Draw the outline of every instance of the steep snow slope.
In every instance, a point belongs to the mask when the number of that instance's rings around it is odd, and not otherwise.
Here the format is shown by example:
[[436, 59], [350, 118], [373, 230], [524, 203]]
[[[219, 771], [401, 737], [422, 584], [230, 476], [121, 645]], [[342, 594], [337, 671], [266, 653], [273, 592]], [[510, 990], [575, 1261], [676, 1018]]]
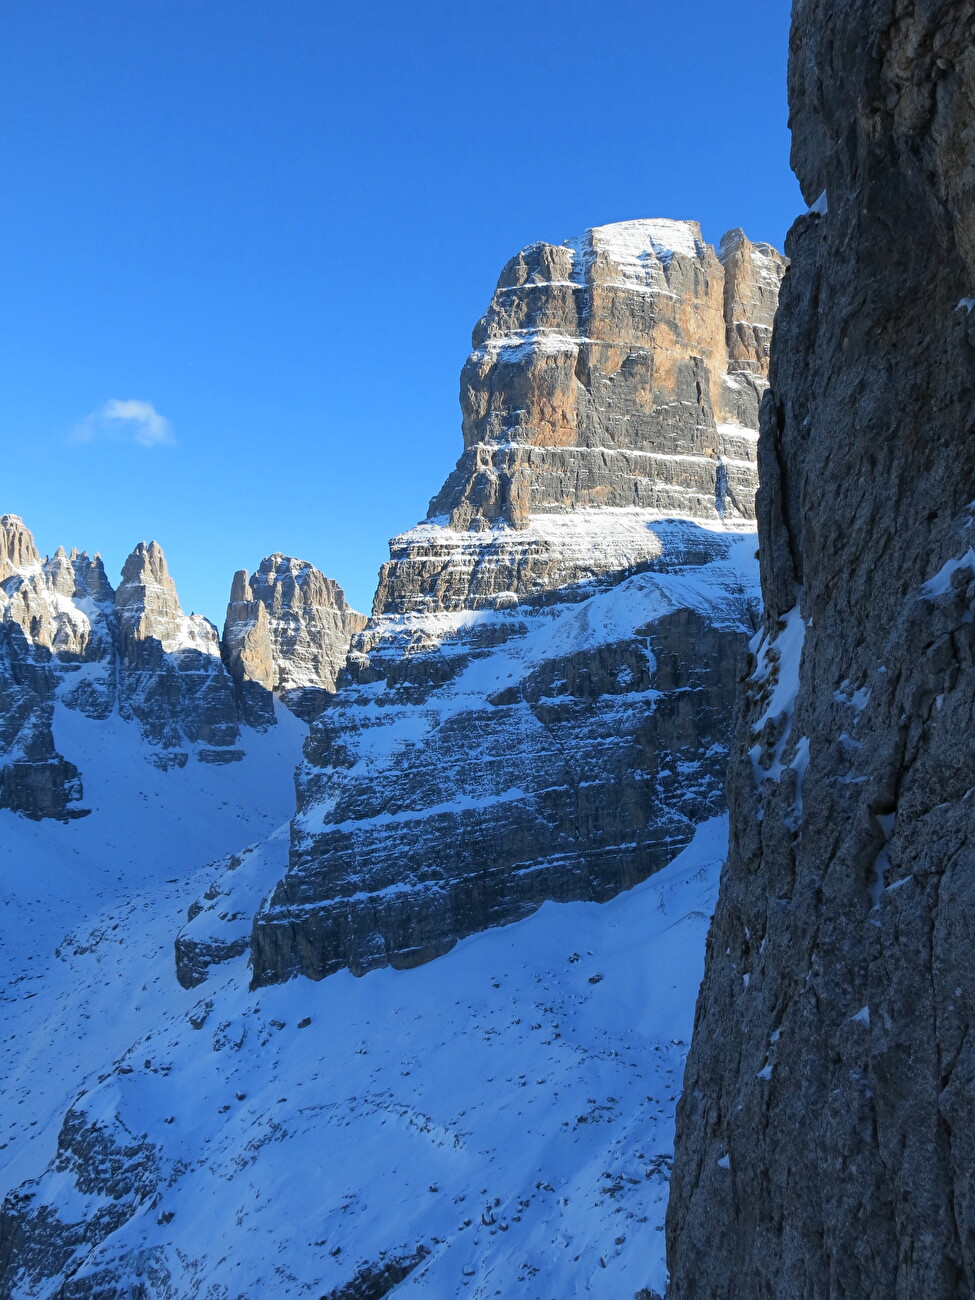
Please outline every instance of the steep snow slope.
[[[8, 1185], [52, 1162], [39, 1180], [8, 1199], [0, 1231], [0, 1251], [14, 1254], [10, 1297], [111, 1296], [245, 1298], [331, 1295], [355, 1278], [403, 1278], [397, 1292], [434, 1297], [462, 1295], [554, 1300], [580, 1294], [610, 1300], [663, 1284], [663, 1217], [677, 1093], [725, 836], [723, 818], [701, 826], [694, 841], [667, 869], [608, 904], [548, 904], [523, 923], [471, 937], [440, 961], [409, 972], [382, 970], [358, 981], [345, 971], [318, 984], [302, 980], [248, 994], [244, 957], [224, 965], [201, 990], [182, 990], [175, 981], [171, 942], [183, 909], [208, 877], [206, 870], [160, 886], [158, 854], [142, 887], [76, 926], [53, 968], [36, 980], [36, 999], [6, 1006], [5, 1045], [30, 1034], [34, 1050], [15, 1073], [3, 1108]], [[77, 1093], [55, 1156], [57, 1116]]]
[[[279, 725], [265, 734], [249, 733], [245, 758], [231, 768], [193, 763], [182, 769], [159, 770], [137, 727], [116, 715], [99, 721], [57, 704], [53, 737], [83, 761], [91, 815], [68, 823], [26, 820], [10, 810], [0, 810], [0, 950], [3, 966], [0, 1008], [0, 1166], [3, 1190], [37, 1169], [36, 1140], [47, 1154], [66, 1107], [85, 1083], [131, 1041], [127, 1023], [120, 1015], [128, 1002], [138, 1003], [147, 975], [141, 970], [145, 952], [158, 949], [171, 965], [172, 936], [152, 930], [152, 920], [169, 905], [177, 913], [189, 884], [204, 865], [271, 831], [293, 807], [293, 772], [306, 729], [287, 709], [279, 708]], [[66, 999], [75, 1009], [73, 1021], [50, 1035], [44, 1027], [53, 1009]], [[98, 926], [104, 926], [103, 944], [87, 966], [77, 969], [75, 949], [89, 945]], [[101, 973], [105, 943], [126, 948], [128, 965]]]

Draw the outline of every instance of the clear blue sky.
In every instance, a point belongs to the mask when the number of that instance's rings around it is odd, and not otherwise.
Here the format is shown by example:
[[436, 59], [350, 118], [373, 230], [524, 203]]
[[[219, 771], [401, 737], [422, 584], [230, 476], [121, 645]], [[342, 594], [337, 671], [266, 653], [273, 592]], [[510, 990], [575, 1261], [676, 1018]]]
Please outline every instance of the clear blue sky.
[[22, 514], [46, 552], [61, 543], [103, 552], [112, 580], [135, 541], [154, 537], [164, 546], [185, 606], [221, 622], [232, 573], [276, 549], [308, 558], [342, 583], [354, 604], [368, 608], [389, 537], [418, 521], [460, 452], [457, 376], [504, 261], [536, 238], [559, 242], [591, 225], [640, 217], [697, 217], [712, 241], [733, 225], [780, 246], [801, 201], [789, 167], [785, 100], [788, 0], [666, 0], [423, 0], [364, 3], [303, 0], [8, 0], [0, 8], [0, 425], [3, 441], [0, 510]]

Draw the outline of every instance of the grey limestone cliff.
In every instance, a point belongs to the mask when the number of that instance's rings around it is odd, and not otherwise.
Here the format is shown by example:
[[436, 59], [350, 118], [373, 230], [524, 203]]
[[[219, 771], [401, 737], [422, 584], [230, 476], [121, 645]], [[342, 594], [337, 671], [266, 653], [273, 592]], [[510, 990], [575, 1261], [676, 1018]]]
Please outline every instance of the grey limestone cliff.
[[758, 402], [764, 389], [767, 351], [784, 259], [770, 245], [750, 243], [741, 231], [728, 232], [717, 251], [702, 239], [698, 223], [660, 220], [623, 222], [596, 228], [562, 246], [534, 243], [505, 266], [488, 310], [473, 332], [474, 347], [460, 378], [465, 453], [430, 508], [431, 517], [446, 516], [454, 528], [481, 527], [498, 519], [520, 527], [536, 512], [585, 507], [642, 507], [711, 519], [715, 510], [749, 517], [754, 489], [754, 446], [746, 431], [757, 429]]
[[272, 695], [277, 692], [290, 709], [308, 721], [320, 712], [327, 694], [334, 692], [339, 671], [344, 667], [352, 635], [362, 630], [368, 620], [348, 606], [341, 588], [308, 562], [278, 553], [265, 558], [252, 576], [242, 569], [235, 575], [223, 635], [224, 658], [234, 680], [244, 716], [251, 725], [265, 726], [273, 721]]
[[595, 229], [564, 246], [533, 245], [507, 264], [460, 381], [465, 450], [423, 524], [393, 540], [369, 624], [355, 639], [341, 687], [313, 727], [301, 772], [288, 871], [254, 921], [253, 976], [258, 985], [300, 973], [319, 978], [346, 965], [358, 973], [386, 964], [409, 966], [443, 953], [466, 933], [518, 919], [547, 899], [607, 898], [664, 865], [689, 839], [697, 822], [718, 811], [739, 650], [751, 631], [756, 416], [783, 258], [734, 231], [715, 252], [692, 222], [638, 221]]
[[0, 807], [10, 807], [34, 818], [53, 817], [62, 819], [84, 815], [81, 782], [77, 767], [58, 751], [53, 734], [54, 703], [58, 694], [92, 717], [104, 716], [112, 708], [112, 693], [100, 667], [112, 648], [112, 591], [99, 558], [59, 549], [51, 559], [42, 559], [29, 532], [17, 515], [3, 515], [0, 524]]
[[156, 542], [140, 543], [125, 562], [115, 598], [117, 629], [119, 710], [122, 717], [137, 719], [147, 740], [159, 748], [157, 763], [185, 765], [192, 747], [200, 761], [225, 763], [239, 759], [239, 721], [232, 683], [222, 661], [216, 628], [202, 616], [184, 614], [161, 549]]
[[150, 761], [161, 768], [182, 767], [191, 759], [218, 765], [241, 759], [242, 726], [265, 727], [274, 723], [273, 691], [297, 713], [310, 717], [320, 697], [333, 688], [352, 633], [366, 621], [346, 606], [339, 587], [310, 565], [277, 554], [264, 562], [247, 588], [248, 600], [230, 605], [238, 620], [229, 620], [223, 646], [209, 620], [183, 611], [163, 553], [157, 542], [139, 543], [125, 562], [117, 591], [112, 588], [99, 557], [59, 548], [53, 557], [41, 558], [29, 530], [16, 515], [0, 517], [0, 805], [34, 818], [84, 816], [83, 772], [58, 749], [55, 737], [57, 708], [73, 709], [96, 721], [115, 713], [138, 727]]
[[793, 11], [790, 75], [794, 165], [810, 209], [792, 228], [760, 441], [759, 527], [765, 616], [745, 687], [729, 782], [732, 832], [680, 1108], [668, 1232], [673, 1298], [937, 1300], [975, 1295], [975, 982], [972, 959], [975, 906], [975, 686], [973, 509], [975, 478], [975, 6], [970, 1], [796, 0]]

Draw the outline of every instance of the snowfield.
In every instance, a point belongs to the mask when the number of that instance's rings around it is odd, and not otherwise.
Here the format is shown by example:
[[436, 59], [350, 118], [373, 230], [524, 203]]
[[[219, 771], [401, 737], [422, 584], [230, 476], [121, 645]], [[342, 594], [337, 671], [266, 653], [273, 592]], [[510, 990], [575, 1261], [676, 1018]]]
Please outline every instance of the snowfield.
[[[243, 764], [160, 773], [140, 756], [136, 729], [120, 723], [109, 766], [90, 747], [83, 766], [95, 813], [66, 827], [29, 823], [3, 813], [4, 961], [14, 978], [5, 980], [0, 1023], [4, 1052], [0, 1157], [5, 1192], [24, 1182], [15, 1210], [38, 1243], [36, 1264], [12, 1282], [11, 1298], [54, 1297], [64, 1280], [111, 1278], [111, 1295], [218, 1300], [327, 1296], [356, 1279], [384, 1277], [398, 1295], [617, 1300], [665, 1283], [663, 1220], [676, 1105], [726, 833], [724, 818], [704, 824], [691, 845], [665, 870], [608, 904], [546, 904], [528, 920], [464, 940], [444, 958], [409, 972], [382, 970], [357, 980], [347, 973], [249, 992], [246, 956], [215, 968], [206, 983], [186, 991], [174, 979], [173, 941], [190, 905], [213, 879], [212, 858], [266, 836], [291, 811], [288, 748], [296, 760], [302, 729], [297, 724], [256, 737]], [[79, 747], [106, 727], [65, 712]], [[41, 1256], [61, 1249], [59, 1275], [45, 1278]], [[104, 1176], [77, 1178], [79, 1149], [94, 1166]], [[132, 762], [118, 765], [118, 745], [133, 744]], [[270, 855], [266, 888], [272, 888], [281, 865]], [[117, 773], [132, 789], [111, 788]]]

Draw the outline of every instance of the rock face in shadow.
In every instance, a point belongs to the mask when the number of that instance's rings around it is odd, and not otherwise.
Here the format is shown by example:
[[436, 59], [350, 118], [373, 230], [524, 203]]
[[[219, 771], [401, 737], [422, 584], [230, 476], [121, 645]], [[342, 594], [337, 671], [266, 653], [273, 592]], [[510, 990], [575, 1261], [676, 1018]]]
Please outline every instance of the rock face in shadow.
[[[241, 726], [264, 727], [274, 724], [274, 690], [301, 716], [312, 716], [320, 697], [333, 688], [338, 664], [344, 659], [352, 632], [366, 621], [346, 607], [339, 588], [307, 563], [272, 556], [250, 582], [256, 598], [230, 607], [242, 611], [243, 629], [232, 653], [222, 649], [215, 627], [202, 616], [184, 613], [161, 548], [154, 542], [139, 544], [125, 562], [118, 590], [111, 588], [100, 557], [59, 548], [53, 557], [42, 559], [28, 530], [16, 515], [0, 516], [0, 805], [33, 818], [65, 819], [84, 815], [83, 774], [56, 746], [56, 708], [74, 709], [93, 719], [104, 719], [114, 712], [137, 725], [146, 744], [146, 757], [160, 768], [183, 767], [192, 756], [199, 762], [225, 764], [241, 759]], [[262, 677], [260, 655], [266, 650], [268, 669]]]
[[[532, 245], [506, 266], [462, 377], [465, 453], [422, 524], [392, 541], [369, 625], [354, 639], [345, 677], [311, 732], [300, 777], [288, 872], [255, 919], [251, 949], [255, 982], [417, 964], [447, 951], [461, 936], [525, 916], [545, 900], [606, 899], [665, 865], [691, 837], [695, 824], [723, 808], [721, 788], [739, 652], [752, 629], [754, 426], [782, 257], [734, 232], [715, 253], [692, 222], [646, 221], [599, 228], [564, 246]], [[751, 335], [733, 316], [752, 312]]]
[[973, 944], [975, 920], [975, 639], [975, 441], [975, 6], [970, 1], [896, 6], [874, 0], [796, 0], [790, 74], [794, 165], [812, 211], [793, 225], [762, 424], [759, 522], [765, 618], [746, 682], [729, 782], [733, 838], [713, 928], [682, 1100], [668, 1226], [672, 1298], [965, 1297], [975, 1295], [975, 1081]]
[[223, 635], [224, 657], [234, 681], [245, 719], [253, 726], [264, 727], [273, 722], [272, 693], [278, 692], [284, 703], [307, 722], [324, 708], [325, 696], [335, 690], [338, 674], [344, 666], [352, 636], [363, 629], [368, 620], [348, 606], [341, 588], [308, 562], [277, 553], [264, 559], [253, 576], [242, 569], [235, 575]]

